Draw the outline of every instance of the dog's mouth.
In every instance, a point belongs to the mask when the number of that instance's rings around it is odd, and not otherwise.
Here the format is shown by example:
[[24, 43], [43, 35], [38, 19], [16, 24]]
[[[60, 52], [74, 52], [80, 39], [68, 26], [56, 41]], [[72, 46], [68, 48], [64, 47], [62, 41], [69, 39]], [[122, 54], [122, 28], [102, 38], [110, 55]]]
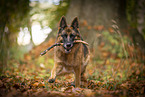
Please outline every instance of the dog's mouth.
[[71, 51], [71, 49], [65, 49], [65, 53], [70, 53]]
[[69, 46], [67, 43], [65, 46], [64, 44], [65, 53], [70, 53], [71, 51], [71, 47], [72, 49], [73, 44], [69, 44]]

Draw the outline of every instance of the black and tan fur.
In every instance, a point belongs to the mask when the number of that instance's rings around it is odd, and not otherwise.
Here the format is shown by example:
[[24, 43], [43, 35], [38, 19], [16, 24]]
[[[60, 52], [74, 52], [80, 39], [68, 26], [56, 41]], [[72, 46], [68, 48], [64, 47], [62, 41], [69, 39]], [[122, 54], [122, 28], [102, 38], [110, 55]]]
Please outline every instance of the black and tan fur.
[[74, 44], [74, 40], [82, 40], [82, 38], [80, 34], [79, 29], [78, 19], [77, 17], [73, 19], [71, 26], [67, 25], [65, 17], [63, 16], [60, 21], [58, 31], [58, 35], [56, 41], [58, 43], [63, 43], [63, 46], [56, 46], [54, 49], [54, 59], [55, 61], [54, 66], [51, 72], [51, 77], [49, 78], [49, 82], [51, 83], [55, 81], [56, 76], [59, 75], [69, 73], [74, 73], [75, 75], [75, 85], [76, 87], [80, 87], [81, 80], [84, 80], [84, 73], [89, 60], [89, 51], [88, 47], [84, 44], [80, 43]]

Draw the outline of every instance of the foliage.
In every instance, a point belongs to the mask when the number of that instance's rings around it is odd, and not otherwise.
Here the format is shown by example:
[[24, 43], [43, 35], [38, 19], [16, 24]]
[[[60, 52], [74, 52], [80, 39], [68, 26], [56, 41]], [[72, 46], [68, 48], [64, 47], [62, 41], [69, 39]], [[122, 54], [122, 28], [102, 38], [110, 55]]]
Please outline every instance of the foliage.
[[[32, 18], [32, 22], [39, 22], [43, 28], [43, 26], [48, 26], [52, 29], [55, 27], [59, 20], [60, 19], [59, 16], [62, 16], [66, 14], [69, 4], [70, 0], [59, 0], [61, 1], [57, 2], [59, 4], [55, 4], [55, 1], [54, 3], [50, 5], [49, 2], [42, 3], [36, 2], [31, 2], [31, 6], [33, 7], [31, 13]], [[36, 18], [33, 18], [34, 17]]]

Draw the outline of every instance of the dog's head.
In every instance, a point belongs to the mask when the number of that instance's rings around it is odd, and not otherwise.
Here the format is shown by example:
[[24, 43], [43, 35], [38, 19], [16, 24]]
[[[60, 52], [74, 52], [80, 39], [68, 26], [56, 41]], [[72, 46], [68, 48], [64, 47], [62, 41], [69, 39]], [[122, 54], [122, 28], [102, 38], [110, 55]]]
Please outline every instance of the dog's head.
[[58, 34], [58, 38], [63, 44], [63, 48], [64, 46], [65, 53], [69, 53], [71, 50], [71, 49], [74, 45], [74, 40], [79, 39], [80, 39], [79, 26], [78, 22], [78, 18], [76, 16], [69, 27], [69, 25], [67, 25], [66, 20], [64, 16], [62, 16], [62, 17], [59, 24]]

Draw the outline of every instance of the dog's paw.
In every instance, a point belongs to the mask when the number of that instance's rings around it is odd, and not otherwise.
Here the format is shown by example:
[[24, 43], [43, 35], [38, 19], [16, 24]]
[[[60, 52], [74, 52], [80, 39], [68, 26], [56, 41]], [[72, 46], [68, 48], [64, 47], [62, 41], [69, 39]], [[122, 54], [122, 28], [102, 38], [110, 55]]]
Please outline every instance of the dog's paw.
[[71, 86], [75, 87], [75, 83], [73, 82], [72, 81]]
[[49, 79], [48, 82], [51, 83], [55, 82], [55, 79]]

